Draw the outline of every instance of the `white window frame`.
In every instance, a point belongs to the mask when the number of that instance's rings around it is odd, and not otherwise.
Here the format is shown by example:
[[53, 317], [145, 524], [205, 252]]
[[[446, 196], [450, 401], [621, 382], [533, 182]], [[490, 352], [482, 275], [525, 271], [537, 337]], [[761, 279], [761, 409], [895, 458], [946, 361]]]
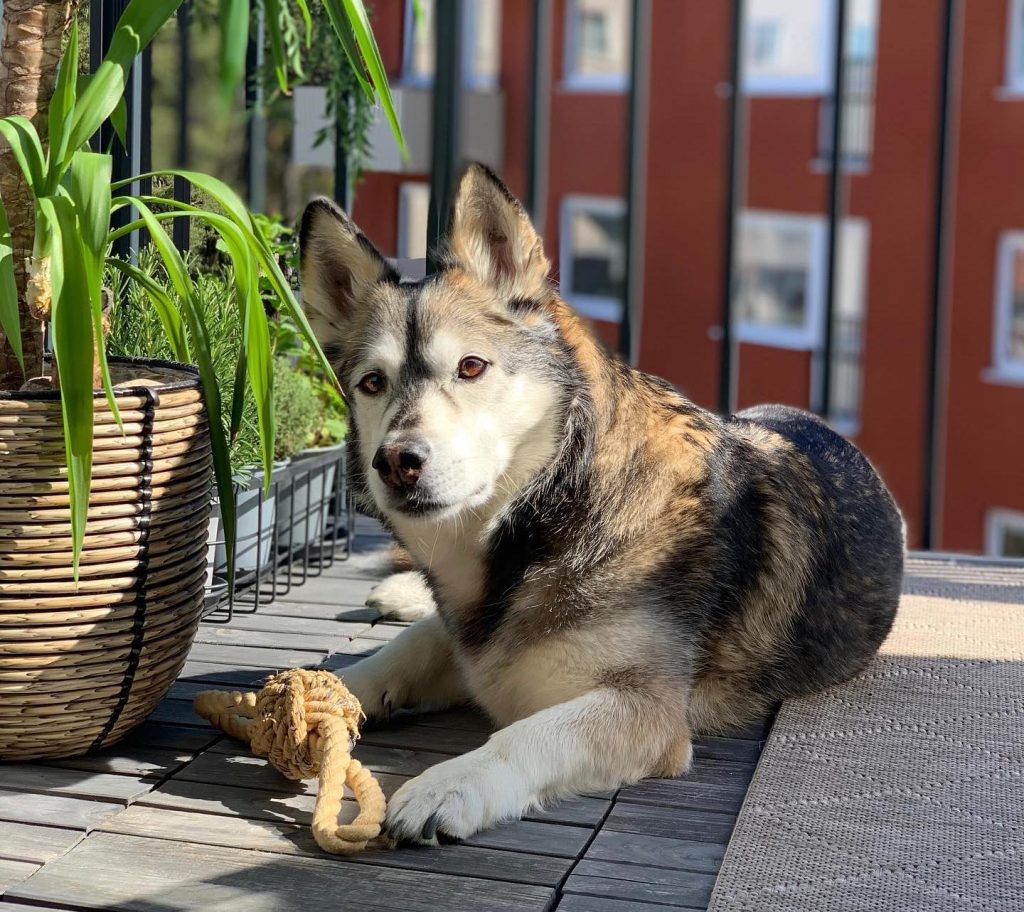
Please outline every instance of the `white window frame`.
[[[462, 55], [463, 87], [469, 90], [483, 92], [497, 90], [500, 80], [500, 63], [498, 74], [485, 76], [476, 71], [473, 41], [475, 37], [475, 25], [477, 14], [476, 4], [470, 0], [464, 7]], [[436, 75], [426, 76], [413, 72], [411, 64], [415, 21], [413, 0], [405, 0], [403, 32], [401, 82], [404, 86], [419, 88], [433, 88]], [[448, 0], [437, 0], [437, 2], [448, 2]]]
[[1024, 512], [1002, 508], [991, 508], [986, 512], [985, 525], [985, 553], [990, 556], [1002, 557], [1001, 544], [1004, 532], [1008, 529], [1024, 531]]
[[409, 251], [405, 242], [406, 238], [405, 224], [408, 212], [410, 188], [418, 188], [425, 187], [429, 190], [429, 184], [423, 181], [404, 181], [399, 185], [398, 214], [398, 227], [396, 248], [396, 257], [400, 260], [409, 260], [414, 259]]
[[[565, 0], [565, 35], [563, 53], [563, 70], [562, 87], [572, 92], [613, 93], [624, 93], [629, 90], [631, 78], [631, 62], [627, 67], [625, 72], [620, 75], [604, 74], [582, 74], [575, 69], [575, 22], [576, 18], [573, 14], [575, 4], [574, 0]], [[623, 0], [629, 4], [637, 0]]]
[[580, 213], [594, 213], [602, 215], [627, 217], [627, 204], [623, 198], [585, 195], [570, 195], [562, 198], [560, 206], [559, 233], [559, 259], [560, 289], [562, 297], [582, 315], [591, 319], [615, 323], [621, 322], [624, 314], [624, 300], [615, 297], [574, 293], [572, 289], [573, 257], [571, 224], [573, 217]]
[[1007, 0], [1007, 10], [1003, 94], [1015, 96], [1024, 96], [1024, 73], [1016, 72], [1014, 64], [1018, 57], [1024, 37], [1014, 25], [1022, 21], [1021, 13], [1024, 6], [1024, 0]]
[[1024, 231], [1003, 232], [999, 237], [996, 268], [992, 349], [992, 369], [988, 372], [991, 379], [1006, 380], [1016, 383], [1024, 382], [1024, 359], [1009, 358], [1004, 342], [1008, 338], [1012, 321], [1013, 289], [1013, 269], [1014, 255], [1018, 253], [1024, 254]]
[[[819, 53], [818, 70], [813, 76], [756, 76], [749, 73], [745, 66], [742, 76], [743, 91], [747, 96], [798, 97], [818, 97], [832, 93], [836, 0], [823, 0], [822, 29], [825, 39], [819, 43]], [[746, 42], [750, 23], [744, 23], [742, 41]]]
[[795, 350], [817, 350], [823, 338], [827, 231], [825, 220], [822, 216], [777, 211], [744, 209], [739, 216], [737, 232], [742, 237], [742, 224], [751, 222], [779, 226], [791, 227], [798, 224], [809, 229], [811, 256], [808, 268], [807, 297], [803, 324], [799, 326], [780, 326], [745, 320], [735, 316], [735, 338], [741, 342]]

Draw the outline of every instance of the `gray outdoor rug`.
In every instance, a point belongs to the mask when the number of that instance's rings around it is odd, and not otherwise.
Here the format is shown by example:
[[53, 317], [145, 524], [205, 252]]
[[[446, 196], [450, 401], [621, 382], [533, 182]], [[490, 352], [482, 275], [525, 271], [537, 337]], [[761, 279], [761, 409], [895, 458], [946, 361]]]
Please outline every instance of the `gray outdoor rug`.
[[894, 630], [873, 665], [861, 677], [819, 696], [786, 702], [779, 713], [735, 829], [708, 912], [804, 912], [901, 912], [913, 910], [1023, 910], [1024, 906], [1024, 592], [1020, 570], [954, 566], [914, 560]]

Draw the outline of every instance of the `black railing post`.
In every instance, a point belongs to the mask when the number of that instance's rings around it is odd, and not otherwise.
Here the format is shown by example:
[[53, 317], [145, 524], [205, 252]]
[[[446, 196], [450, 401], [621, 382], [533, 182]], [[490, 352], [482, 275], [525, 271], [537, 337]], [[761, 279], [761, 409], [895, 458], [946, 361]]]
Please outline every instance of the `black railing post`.
[[638, 365], [642, 320], [644, 262], [643, 253], [644, 245], [647, 135], [649, 108], [649, 97], [651, 0], [633, 0], [632, 15], [630, 77], [628, 107], [626, 186], [627, 194], [623, 315], [619, 332], [619, 353], [632, 365]]
[[943, 7], [942, 34], [940, 53], [934, 219], [926, 388], [926, 401], [921, 529], [921, 544], [924, 549], [933, 549], [941, 540], [941, 481], [943, 458], [943, 422], [948, 365], [945, 349], [950, 270], [947, 261], [953, 229], [948, 216], [951, 206], [948, 188], [954, 150], [954, 117], [952, 111], [955, 95], [952, 88], [959, 75], [958, 38], [957, 29], [961, 14], [960, 0], [945, 0]]
[[[178, 115], [176, 145], [176, 168], [185, 168], [189, 167], [189, 148], [188, 137], [191, 53], [191, 40], [190, 31], [191, 19], [190, 0], [184, 0], [177, 12], [178, 64]], [[187, 251], [190, 245], [189, 218], [174, 218], [173, 223], [173, 242], [180, 251]], [[188, 181], [180, 177], [174, 177], [173, 198], [180, 202], [191, 202], [191, 189]]]
[[431, 192], [428, 213], [427, 242], [427, 273], [431, 274], [437, 271], [437, 253], [448, 224], [448, 218], [460, 157], [461, 118], [463, 75], [463, 46], [464, 0], [447, 0], [436, 5], [435, 18], [436, 61], [433, 94], [433, 132], [431, 174]]
[[834, 338], [834, 323], [837, 271], [841, 240], [841, 223], [844, 206], [843, 159], [843, 141], [845, 68], [846, 0], [835, 0], [834, 12], [835, 16], [830, 164], [828, 187], [828, 245], [826, 255], [826, 277], [820, 369], [820, 391], [815, 409], [826, 419], [830, 413]]
[[733, 307], [736, 285], [735, 267], [737, 244], [738, 208], [742, 205], [744, 180], [745, 113], [746, 109], [743, 81], [743, 59], [744, 0], [733, 0], [730, 30], [727, 125], [725, 159], [725, 174], [722, 293], [720, 323], [721, 327], [719, 373], [718, 408], [722, 414], [729, 414], [735, 409], [736, 355], [733, 333]]
[[530, 84], [527, 147], [527, 167], [526, 206], [538, 234], [543, 235], [546, 217], [548, 168], [550, 133], [550, 107], [553, 11], [552, 0], [533, 0]]
[[346, 91], [338, 100], [338, 108], [334, 128], [334, 198], [346, 212], [351, 212], [352, 200], [351, 200], [353, 181], [350, 174], [348, 150], [344, 141], [341, 117], [350, 115], [351, 109], [351, 100], [349, 95]]
[[247, 46], [244, 83], [245, 115], [247, 119], [245, 162], [247, 191], [249, 207], [256, 212], [263, 212], [266, 206], [267, 158], [266, 138], [267, 128], [263, 108], [263, 92], [262, 75], [264, 51], [265, 10], [261, 7], [257, 10]]

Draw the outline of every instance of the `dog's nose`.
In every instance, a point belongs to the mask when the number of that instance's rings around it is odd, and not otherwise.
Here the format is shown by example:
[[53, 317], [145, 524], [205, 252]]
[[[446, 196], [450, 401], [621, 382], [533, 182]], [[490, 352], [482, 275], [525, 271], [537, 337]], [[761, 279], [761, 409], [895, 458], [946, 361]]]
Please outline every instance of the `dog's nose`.
[[411, 488], [418, 482], [430, 452], [430, 444], [425, 440], [408, 440], [394, 444], [382, 445], [377, 451], [372, 462], [372, 467], [377, 471], [384, 482], [392, 487]]

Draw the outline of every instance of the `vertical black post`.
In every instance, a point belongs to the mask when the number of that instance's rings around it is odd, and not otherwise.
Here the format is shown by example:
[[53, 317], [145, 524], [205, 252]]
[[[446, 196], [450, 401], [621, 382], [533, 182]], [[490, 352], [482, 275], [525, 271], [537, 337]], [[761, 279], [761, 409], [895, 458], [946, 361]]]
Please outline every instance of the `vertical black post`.
[[[139, 116], [140, 133], [139, 138], [139, 173], [148, 173], [153, 170], [152, 159], [152, 117], [153, 97], [152, 43], [143, 50], [141, 62], [141, 82]], [[148, 177], [140, 182], [139, 190], [142, 195], [152, 195], [153, 179]], [[149, 242], [149, 234], [145, 231], [139, 231], [139, 244], [140, 248]]]
[[351, 196], [352, 188], [352, 180], [349, 170], [349, 164], [348, 151], [342, 133], [341, 117], [348, 115], [351, 110], [351, 100], [349, 95], [346, 91], [338, 100], [338, 109], [334, 132], [334, 198], [346, 212], [350, 212], [352, 204]]
[[533, 0], [532, 40], [531, 45], [531, 76], [528, 117], [526, 205], [538, 234], [543, 235], [547, 204], [547, 185], [550, 132], [550, 94], [552, 55], [552, 31], [553, 19], [552, 0]]
[[735, 353], [733, 334], [733, 304], [736, 280], [735, 273], [738, 209], [742, 204], [744, 177], [743, 170], [743, 149], [745, 141], [745, 104], [742, 61], [743, 50], [744, 0], [733, 0], [730, 34], [727, 125], [725, 159], [726, 171], [724, 209], [722, 297], [720, 322], [721, 326], [718, 409], [723, 415], [734, 411], [734, 392], [736, 376]]
[[266, 137], [267, 129], [263, 108], [263, 95], [262, 74], [264, 51], [265, 12], [261, 5], [257, 11], [255, 21], [250, 33], [246, 55], [244, 96], [247, 121], [245, 163], [248, 202], [251, 209], [258, 212], [264, 211], [266, 207], [267, 159]]
[[463, 0], [448, 0], [436, 5], [435, 16], [436, 41], [435, 72], [433, 95], [433, 127], [431, 193], [428, 212], [427, 245], [427, 274], [437, 272], [436, 254], [448, 224], [448, 215], [458, 167], [461, 130], [461, 122], [464, 4]]
[[952, 88], [958, 75], [958, 37], [956, 33], [960, 12], [959, 0], [945, 0], [943, 7], [942, 34], [940, 54], [935, 185], [929, 332], [926, 384], [926, 409], [921, 526], [921, 543], [924, 550], [936, 547], [940, 540], [941, 507], [939, 490], [943, 457], [942, 423], [945, 400], [944, 392], [948, 376], [944, 347], [950, 270], [947, 264], [953, 227], [947, 217], [951, 204], [948, 188], [954, 140], [954, 118], [951, 111], [954, 95]]
[[846, 0], [835, 0], [834, 12], [835, 18], [830, 165], [828, 188], [828, 244], [826, 262], [826, 278], [820, 370], [820, 391], [816, 405], [819, 413], [826, 417], [830, 414], [834, 336], [834, 318], [838, 261], [841, 241], [841, 222], [844, 205], [843, 158], [843, 127], [845, 107], [844, 89], [846, 69], [845, 64]]
[[[143, 68], [137, 59], [129, 71], [124, 97], [125, 109], [125, 143], [118, 138], [110, 120], [104, 122], [92, 144], [94, 149], [110, 151], [112, 158], [112, 181], [116, 182], [127, 179], [141, 170], [143, 132]], [[106, 2], [95, 2], [90, 5], [90, 54], [92, 65], [97, 65], [109, 48], [119, 19], [128, 4], [128, 0], [106, 0]], [[113, 254], [127, 259], [139, 244], [139, 235], [137, 231], [120, 238], [113, 245]], [[134, 215], [125, 207], [113, 213], [111, 225], [115, 228], [127, 225]], [[137, 193], [139, 188], [134, 184], [126, 192]]]
[[632, 366], [638, 364], [642, 319], [642, 300], [644, 267], [643, 252], [644, 246], [647, 134], [649, 106], [651, 0], [633, 0], [632, 14], [630, 81], [628, 104], [627, 157], [626, 179], [627, 197], [623, 317], [619, 332], [619, 352]]
[[[178, 115], [176, 145], [176, 168], [187, 168], [189, 164], [188, 137], [191, 54], [191, 40], [190, 31], [191, 19], [190, 0], [184, 0], [177, 13], [178, 61]], [[173, 242], [180, 251], [186, 251], [190, 244], [189, 218], [174, 218], [173, 223]], [[191, 189], [188, 181], [180, 177], [174, 177], [173, 198], [180, 202], [191, 202]]]

